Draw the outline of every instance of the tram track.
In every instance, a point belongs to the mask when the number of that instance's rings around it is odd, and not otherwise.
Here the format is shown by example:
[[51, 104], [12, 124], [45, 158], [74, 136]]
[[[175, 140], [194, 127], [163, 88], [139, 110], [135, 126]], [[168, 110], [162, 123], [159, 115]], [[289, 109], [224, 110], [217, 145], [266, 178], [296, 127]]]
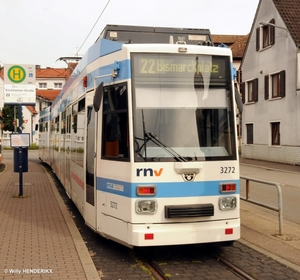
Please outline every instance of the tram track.
[[[159, 263], [152, 254], [149, 255], [149, 250], [144, 250], [146, 251], [138, 250], [143, 253], [138, 253], [138, 257], [142, 260], [143, 266], [147, 267], [153, 277], [157, 280], [162, 280], [179, 279], [181, 275], [169, 268], [166, 274], [166, 268], [168, 265], [168, 261], [166, 256], [166, 263], [162, 258]], [[231, 273], [236, 276], [236, 279], [248, 280], [252, 280], [259, 279], [253, 277], [242, 269], [228, 260], [213, 252], [209, 252], [206, 248], [203, 252], [205, 257], [207, 256], [213, 260], [218, 266], [220, 265]], [[192, 271], [197, 271], [201, 265], [204, 265], [200, 260], [188, 261], [185, 259], [181, 265], [188, 275], [189, 271], [184, 269], [186, 268]], [[189, 278], [183, 275], [181, 276], [187, 279], [195, 279], [196, 275], [192, 276]], [[179, 259], [171, 261], [174, 263], [180, 263]], [[213, 270], [219, 270], [216, 266]], [[217, 277], [210, 279], [218, 279]], [[235, 278], [230, 277], [234, 280]], [[162, 266], [159, 264], [163, 264]]]
[[213, 259], [214, 257], [216, 261], [220, 263], [242, 279], [245, 280], [255, 280], [258, 278], [254, 278], [250, 275], [238, 267], [227, 260], [221, 257], [216, 255], [212, 255]]
[[[266, 271], [275, 274], [279, 271], [285, 275], [285, 279], [299, 279], [294, 271], [280, 264], [268, 257], [248, 247], [237, 241], [231, 246], [220, 246], [216, 244], [212, 244], [167, 246], [145, 248], [131, 249], [101, 237], [86, 226], [80, 214], [74, 204], [66, 195], [65, 191], [57, 179], [53, 175], [57, 188], [86, 244], [99, 275], [103, 276], [107, 280], [147, 279], [151, 280], [194, 279], [200, 279], [206, 276], [210, 279], [243, 279], [247, 280], [258, 279], [266, 279], [265, 275]], [[268, 279], [277, 279], [275, 277]]]
[[151, 275], [155, 277], [155, 280], [167, 280], [171, 279], [169, 278], [163, 274], [163, 273], [153, 262], [149, 261], [145, 262], [144, 261], [144, 265], [148, 268], [151, 273]]

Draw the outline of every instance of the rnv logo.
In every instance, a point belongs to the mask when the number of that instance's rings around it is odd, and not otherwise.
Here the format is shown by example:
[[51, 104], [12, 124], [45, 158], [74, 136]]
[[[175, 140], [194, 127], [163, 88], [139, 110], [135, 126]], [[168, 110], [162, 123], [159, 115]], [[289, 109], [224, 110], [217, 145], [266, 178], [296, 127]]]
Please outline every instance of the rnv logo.
[[136, 170], [136, 175], [137, 177], [144, 176], [144, 177], [151, 176], [149, 177], [157, 176], [161, 176], [163, 169], [163, 168], [158, 169], [160, 170], [155, 170], [151, 168], [140, 168]]

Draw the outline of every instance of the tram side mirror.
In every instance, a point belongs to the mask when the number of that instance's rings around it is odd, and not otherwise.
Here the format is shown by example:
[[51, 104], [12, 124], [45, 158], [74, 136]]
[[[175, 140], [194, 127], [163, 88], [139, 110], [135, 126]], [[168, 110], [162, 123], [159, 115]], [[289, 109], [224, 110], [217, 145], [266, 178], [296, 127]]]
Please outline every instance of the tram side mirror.
[[38, 124], [36, 124], [35, 127], [35, 131], [39, 130], [38, 129]]
[[101, 82], [96, 89], [93, 102], [93, 105], [95, 112], [98, 112], [100, 108], [102, 98], [103, 94], [103, 82]]

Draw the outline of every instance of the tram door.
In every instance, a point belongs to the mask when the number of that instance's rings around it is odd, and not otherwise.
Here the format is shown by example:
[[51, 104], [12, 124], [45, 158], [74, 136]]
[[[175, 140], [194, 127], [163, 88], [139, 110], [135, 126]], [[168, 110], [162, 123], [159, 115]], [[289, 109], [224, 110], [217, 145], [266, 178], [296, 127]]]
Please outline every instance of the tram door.
[[95, 163], [96, 159], [94, 155], [96, 151], [95, 143], [96, 141], [95, 137], [96, 131], [96, 126], [97, 122], [95, 118], [96, 116], [95, 109], [94, 111], [93, 106], [87, 106], [87, 127], [86, 150], [86, 179], [85, 202], [85, 211], [84, 215], [86, 223], [93, 228], [96, 228], [96, 184], [95, 169], [96, 165]]

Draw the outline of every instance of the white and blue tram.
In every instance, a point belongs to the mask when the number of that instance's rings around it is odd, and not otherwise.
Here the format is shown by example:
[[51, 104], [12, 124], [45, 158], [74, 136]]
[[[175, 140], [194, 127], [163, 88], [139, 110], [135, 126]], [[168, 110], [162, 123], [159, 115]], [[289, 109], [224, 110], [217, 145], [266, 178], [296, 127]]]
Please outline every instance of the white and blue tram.
[[47, 107], [42, 111], [40, 113], [39, 117], [39, 122], [37, 130], [39, 131], [39, 157], [44, 160], [43, 161], [49, 165], [50, 165], [49, 145], [49, 141], [50, 123], [50, 113], [51, 107]]
[[[99, 38], [83, 57], [63, 89], [50, 108], [45, 109], [43, 122], [47, 123], [48, 130], [42, 130], [44, 146], [50, 145], [42, 149], [39, 157], [50, 165], [64, 186], [68, 195], [75, 203], [88, 226], [105, 237], [130, 247], [221, 242], [230, 242], [240, 238], [239, 167], [235, 115], [234, 87], [232, 77], [232, 55], [229, 49], [210, 46], [207, 30], [181, 30], [181, 34], [176, 34], [176, 29], [166, 29], [156, 38], [154, 33], [147, 39], [154, 43], [138, 42], [138, 32], [146, 40], [142, 28], [135, 30], [134, 40], [120, 39], [116, 30], [109, 33], [113, 38]], [[164, 42], [171, 32], [174, 40]], [[134, 36], [128, 31], [127, 37]]]

